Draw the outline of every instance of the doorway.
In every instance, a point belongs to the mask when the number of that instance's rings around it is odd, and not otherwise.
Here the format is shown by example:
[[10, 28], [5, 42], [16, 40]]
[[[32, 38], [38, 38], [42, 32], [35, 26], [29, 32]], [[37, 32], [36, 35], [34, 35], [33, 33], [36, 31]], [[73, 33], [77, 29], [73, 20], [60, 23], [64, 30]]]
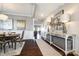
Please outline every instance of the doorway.
[[34, 26], [34, 39], [41, 39], [41, 31], [39, 26]]

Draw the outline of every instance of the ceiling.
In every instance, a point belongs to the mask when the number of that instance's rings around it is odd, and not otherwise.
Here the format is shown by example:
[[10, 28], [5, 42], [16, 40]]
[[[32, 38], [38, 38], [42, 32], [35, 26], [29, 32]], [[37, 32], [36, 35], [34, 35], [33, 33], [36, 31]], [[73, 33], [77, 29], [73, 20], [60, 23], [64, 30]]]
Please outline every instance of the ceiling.
[[[36, 12], [35, 17], [36, 18], [41, 19], [47, 17], [49, 14], [50, 16], [50, 12], [51, 13], [55, 10], [60, 6], [64, 4], [62, 3], [41, 3], [37, 4]], [[44, 16], [41, 16], [42, 15]]]
[[0, 12], [5, 14], [14, 15], [24, 16], [31, 17], [35, 18], [37, 22], [37, 18], [39, 20], [41, 20], [45, 18], [49, 15], [50, 15], [50, 13], [57, 9], [59, 7], [65, 3], [0, 3]]
[[2, 4], [1, 2], [0, 6], [0, 10], [2, 13], [14, 15], [25, 16], [31, 17], [33, 15], [34, 9], [34, 5], [29, 3], [4, 3]]

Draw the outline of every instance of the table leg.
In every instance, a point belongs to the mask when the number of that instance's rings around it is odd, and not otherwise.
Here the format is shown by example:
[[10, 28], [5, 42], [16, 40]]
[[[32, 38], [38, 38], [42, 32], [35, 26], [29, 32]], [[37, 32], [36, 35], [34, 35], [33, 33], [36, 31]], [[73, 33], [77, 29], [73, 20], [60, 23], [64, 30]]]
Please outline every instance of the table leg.
[[4, 44], [3, 48], [4, 50], [4, 54], [5, 52], [5, 45], [7, 44]]
[[2, 49], [2, 43], [1, 45], [1, 51]]
[[12, 46], [13, 49], [13, 42], [11, 42]]
[[15, 50], [16, 48], [16, 40], [15, 42]]
[[10, 42], [8, 42], [9, 47], [10, 49]]

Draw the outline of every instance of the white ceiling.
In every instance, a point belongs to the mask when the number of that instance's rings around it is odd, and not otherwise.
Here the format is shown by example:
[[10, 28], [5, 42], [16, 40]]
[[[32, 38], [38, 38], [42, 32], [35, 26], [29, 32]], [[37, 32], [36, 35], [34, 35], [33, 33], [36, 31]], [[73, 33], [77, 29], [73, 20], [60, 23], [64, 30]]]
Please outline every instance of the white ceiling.
[[[37, 19], [43, 19], [49, 15], [51, 15], [49, 14], [58, 8], [58, 7], [64, 4], [65, 3], [34, 3], [36, 4], [32, 3], [2, 3], [4, 4], [0, 3], [0, 11], [3, 13], [11, 15], [18, 15], [22, 16], [35, 17]], [[43, 16], [40, 15], [43, 14]]]
[[[33, 15], [34, 9], [34, 5], [29, 3], [3, 3], [5, 4], [0, 4], [0, 10], [2, 13], [14, 15], [27, 16], [31, 17]], [[1, 11], [1, 9], [2, 9], [2, 10]]]
[[[64, 4], [62, 3], [41, 3], [37, 4], [36, 12], [35, 17], [35, 18], [42, 19], [48, 16], [49, 15], [60, 6]], [[40, 15], [43, 14], [43, 16]]]

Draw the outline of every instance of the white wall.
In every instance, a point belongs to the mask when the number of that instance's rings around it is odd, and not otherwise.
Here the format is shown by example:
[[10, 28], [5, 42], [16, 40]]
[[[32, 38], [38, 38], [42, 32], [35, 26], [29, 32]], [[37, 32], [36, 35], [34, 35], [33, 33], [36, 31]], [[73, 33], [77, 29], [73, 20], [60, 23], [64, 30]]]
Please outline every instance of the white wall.
[[16, 20], [23, 20], [21, 19], [26, 20], [26, 28], [24, 34], [24, 39], [33, 39], [33, 22], [32, 18], [28, 17], [15, 16], [9, 16], [9, 18], [14, 20], [14, 29], [10, 30], [0, 30], [0, 32], [9, 32], [13, 31], [14, 32], [21, 33], [21, 35], [23, 30], [17, 30], [16, 27]]
[[66, 22], [67, 33], [70, 34], [75, 34], [76, 35], [75, 42], [75, 49], [78, 50], [79, 50], [79, 4], [67, 4], [61, 8], [65, 10], [65, 13], [70, 14], [71, 18], [71, 21], [67, 23]]
[[70, 34], [75, 34], [76, 35], [75, 42], [75, 49], [78, 50], [79, 50], [79, 4], [66, 4], [64, 5], [58, 9], [53, 12], [52, 14], [54, 14], [58, 12], [63, 9], [64, 9], [65, 13], [70, 14], [71, 18], [71, 21], [67, 23], [66, 22], [67, 33]]

